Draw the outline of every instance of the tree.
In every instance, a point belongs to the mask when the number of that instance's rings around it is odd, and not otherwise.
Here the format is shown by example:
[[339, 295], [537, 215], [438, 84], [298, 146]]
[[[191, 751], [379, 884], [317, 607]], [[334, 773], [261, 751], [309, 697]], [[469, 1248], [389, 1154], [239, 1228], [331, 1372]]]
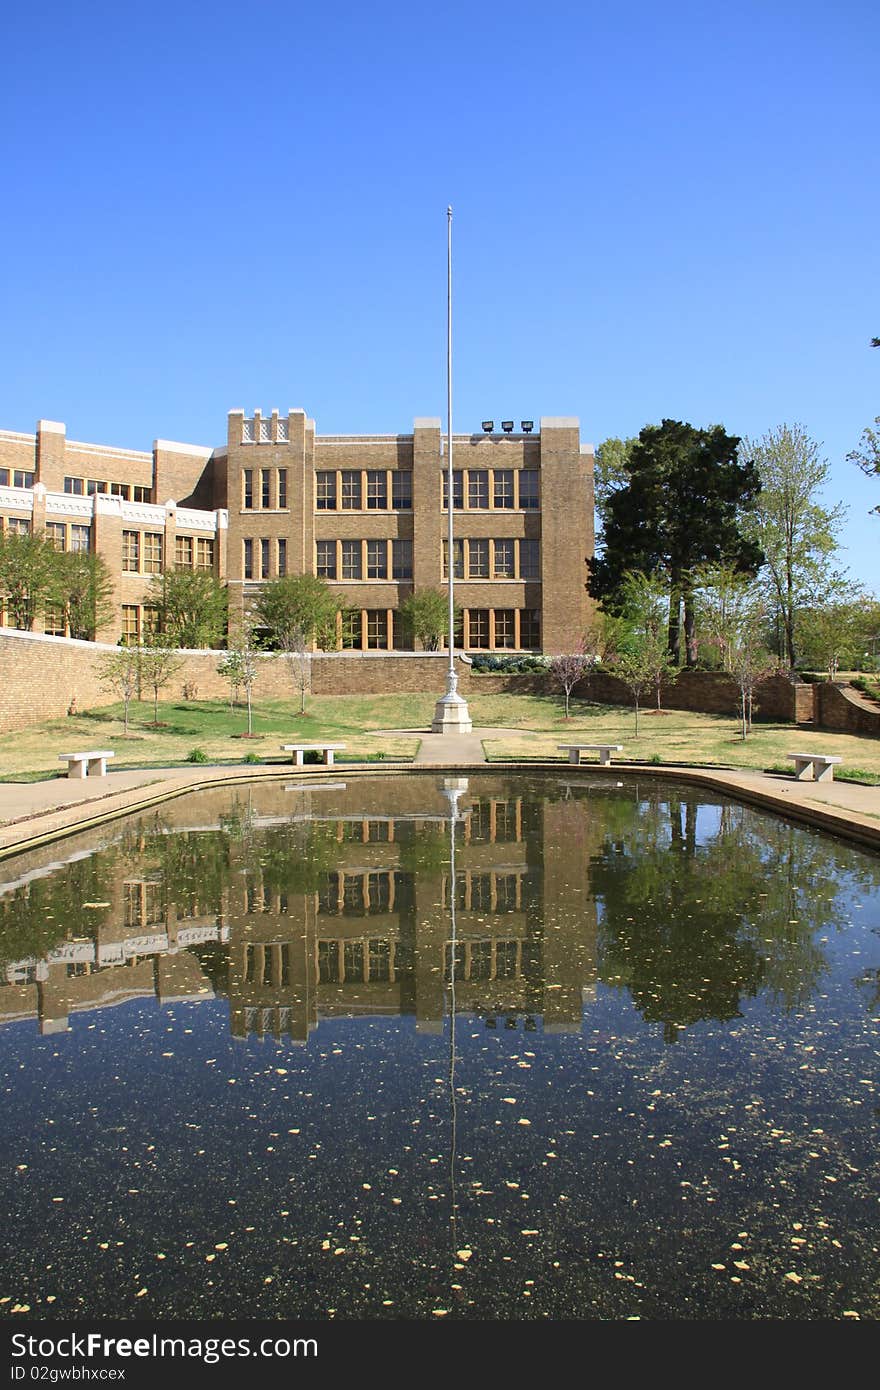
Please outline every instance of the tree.
[[152, 577], [148, 602], [158, 610], [162, 630], [171, 637], [175, 646], [190, 649], [216, 647], [224, 640], [227, 628], [227, 592], [212, 573], [182, 569], [168, 571]]
[[595, 455], [594, 478], [594, 504], [600, 527], [604, 525], [607, 503], [612, 494], [628, 484], [629, 478], [628, 464], [633, 447], [638, 441], [634, 438], [621, 439], [612, 436], [597, 447]]
[[762, 485], [745, 523], [747, 532], [764, 553], [770, 591], [781, 622], [781, 654], [790, 669], [796, 665], [795, 629], [797, 607], [807, 588], [816, 582], [837, 546], [837, 532], [846, 512], [842, 503], [827, 509], [817, 501], [817, 494], [829, 479], [829, 463], [820, 457], [820, 446], [811, 439], [802, 425], [782, 425], [756, 441], [743, 440], [740, 456], [749, 458], [756, 468]]
[[140, 648], [133, 646], [122, 645], [114, 651], [103, 654], [99, 657], [97, 665], [100, 685], [118, 696], [124, 705], [124, 731], [127, 738], [129, 730], [129, 710], [130, 704], [136, 693], [140, 679]]
[[335, 642], [337, 614], [342, 610], [342, 601], [319, 576], [305, 574], [297, 576], [286, 576], [271, 580], [264, 585], [254, 603], [253, 616], [256, 623], [267, 630], [268, 641], [287, 658], [300, 693], [300, 712], [304, 714], [310, 670], [309, 652], [314, 644], [323, 647]]
[[565, 720], [570, 718], [570, 696], [575, 686], [588, 672], [595, 659], [582, 649], [580, 652], [554, 655], [548, 668], [551, 681], [555, 687], [563, 691], [565, 702]]
[[[399, 606], [398, 615], [409, 641], [418, 641], [424, 651], [437, 651], [447, 638], [448, 620], [448, 594], [445, 590], [430, 588], [416, 590]], [[456, 604], [454, 612], [455, 623], [457, 628], [461, 615], [460, 609]]]
[[53, 583], [58, 573], [58, 553], [52, 543], [44, 533], [5, 533], [0, 536], [0, 590], [13, 625], [21, 630], [31, 630], [37, 613], [47, 599], [51, 598]]
[[222, 657], [217, 667], [218, 673], [230, 682], [233, 693], [240, 688], [245, 688], [247, 705], [247, 736], [251, 738], [253, 731], [252, 722], [252, 690], [258, 675], [258, 669], [253, 647], [252, 619], [246, 614], [243, 622], [226, 653]]
[[115, 614], [114, 585], [110, 570], [101, 556], [93, 552], [73, 552], [56, 553], [56, 570], [49, 592], [50, 601], [57, 602], [63, 611], [65, 622], [71, 637], [93, 641], [98, 630], [108, 624]]
[[741, 532], [740, 519], [753, 503], [761, 487], [755, 467], [737, 457], [739, 437], [728, 435], [720, 425], [700, 430], [689, 424], [666, 419], [658, 426], [645, 426], [630, 451], [627, 463], [629, 482], [607, 497], [603, 554], [590, 560], [589, 593], [613, 611], [621, 611], [623, 575], [634, 569], [651, 576], [664, 575], [670, 590], [668, 648], [676, 665], [680, 656], [680, 612], [683, 605], [687, 664], [693, 665], [696, 658], [694, 572], [704, 563], [724, 560], [745, 572], [756, 573], [764, 559], [759, 546]]
[[719, 649], [723, 670], [733, 677], [737, 687], [742, 740], [751, 730], [756, 691], [759, 684], [779, 669], [779, 659], [768, 652], [765, 639], [768, 622], [767, 605], [759, 585], [731, 567], [722, 565], [705, 567], [698, 574], [697, 607], [701, 636]]
[[657, 639], [651, 639], [644, 635], [640, 635], [630, 642], [626, 648], [619, 651], [610, 663], [613, 674], [625, 684], [632, 695], [635, 718], [635, 737], [639, 736], [639, 717], [641, 696], [644, 689], [652, 684], [656, 678], [657, 664], [661, 654], [665, 659], [666, 651], [664, 642], [658, 651]]
[[657, 710], [661, 709], [661, 694], [663, 685], [675, 680], [677, 668], [669, 657], [665, 637], [668, 626], [669, 596], [666, 586], [660, 579], [637, 572], [629, 572], [622, 577], [621, 598], [623, 608], [622, 625], [617, 637], [617, 647], [623, 650], [632, 650], [634, 643], [641, 647], [640, 661], [650, 670], [650, 680], [655, 692]]
[[158, 724], [158, 701], [159, 693], [182, 668], [182, 661], [168, 634], [154, 633], [147, 637], [140, 651], [140, 667], [141, 679], [153, 690], [154, 706], [154, 724]]
[[815, 666], [826, 671], [829, 680], [833, 680], [843, 663], [850, 664], [863, 653], [866, 634], [866, 625], [873, 601], [861, 586], [850, 581], [845, 572], [831, 572], [820, 580], [799, 614], [799, 631], [804, 650]]

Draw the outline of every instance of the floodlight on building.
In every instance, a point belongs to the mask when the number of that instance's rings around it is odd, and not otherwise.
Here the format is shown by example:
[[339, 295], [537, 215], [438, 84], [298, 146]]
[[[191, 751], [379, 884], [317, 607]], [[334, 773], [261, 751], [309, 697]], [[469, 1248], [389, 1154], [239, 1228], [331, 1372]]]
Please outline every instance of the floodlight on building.
[[534, 422], [531, 420], [521, 420], [521, 428], [522, 432], [528, 434], [532, 432], [534, 427]]
[[514, 421], [510, 420], [505, 420], [501, 422], [502, 430], [507, 433], [512, 433], [514, 426]]
[[482, 429], [484, 433], [491, 433], [494, 429], [494, 420], [482, 420]]

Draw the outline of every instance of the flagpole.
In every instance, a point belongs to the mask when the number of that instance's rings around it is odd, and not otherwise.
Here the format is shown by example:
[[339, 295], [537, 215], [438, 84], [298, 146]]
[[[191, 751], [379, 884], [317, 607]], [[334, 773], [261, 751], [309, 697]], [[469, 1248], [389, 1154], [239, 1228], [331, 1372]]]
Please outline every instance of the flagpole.
[[466, 700], [457, 692], [458, 680], [454, 663], [454, 502], [453, 479], [452, 384], [452, 206], [447, 207], [447, 479], [447, 506], [448, 516], [447, 539], [448, 612], [448, 665], [446, 694], [436, 703], [432, 733], [471, 733], [472, 725]]

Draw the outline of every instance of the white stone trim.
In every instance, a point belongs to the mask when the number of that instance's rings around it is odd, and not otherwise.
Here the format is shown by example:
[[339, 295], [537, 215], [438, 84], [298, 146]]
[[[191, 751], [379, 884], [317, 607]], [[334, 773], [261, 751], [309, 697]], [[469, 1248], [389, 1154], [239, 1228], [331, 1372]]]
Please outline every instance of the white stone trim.
[[32, 444], [36, 444], [36, 435], [6, 430], [0, 430], [0, 441], [21, 442]]
[[34, 507], [33, 492], [29, 489], [23, 489], [7, 487], [0, 487], [0, 509], [33, 513]]
[[189, 456], [207, 459], [211, 457], [214, 452], [213, 448], [209, 446], [194, 445], [161, 439], [155, 439], [153, 445], [154, 451], [159, 451], [184, 454]]
[[46, 493], [46, 504], [47, 520], [51, 516], [75, 517], [91, 521], [94, 513], [93, 504], [93, 497], [88, 497], [66, 494]]
[[37, 433], [54, 433], [64, 435], [66, 434], [66, 425], [62, 422], [45, 419], [40, 419], [37, 423]]

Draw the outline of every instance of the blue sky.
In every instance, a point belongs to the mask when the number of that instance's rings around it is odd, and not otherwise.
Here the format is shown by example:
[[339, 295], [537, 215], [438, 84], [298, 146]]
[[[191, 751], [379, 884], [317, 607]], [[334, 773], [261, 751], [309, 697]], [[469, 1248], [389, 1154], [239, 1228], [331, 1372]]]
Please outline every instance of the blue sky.
[[597, 442], [670, 416], [755, 437], [785, 421], [802, 423], [832, 464], [828, 500], [848, 503], [844, 563], [880, 593], [880, 480], [865, 479], [845, 456], [880, 409], [880, 351], [867, 346], [880, 329], [877, 252], [880, 203], [877, 72], [880, 12], [873, 0], [827, 3], [567, 3], [327, 4], [38, 3], [5, 7], [0, 124], [7, 205], [1, 226], [0, 428], [31, 430], [39, 416], [66, 421], [70, 437], [146, 449], [155, 437], [219, 444], [229, 408], [305, 407], [322, 433], [407, 431], [415, 415], [445, 415], [446, 211], [454, 205], [456, 430], [478, 429], [481, 418], [579, 415], [583, 439]]

